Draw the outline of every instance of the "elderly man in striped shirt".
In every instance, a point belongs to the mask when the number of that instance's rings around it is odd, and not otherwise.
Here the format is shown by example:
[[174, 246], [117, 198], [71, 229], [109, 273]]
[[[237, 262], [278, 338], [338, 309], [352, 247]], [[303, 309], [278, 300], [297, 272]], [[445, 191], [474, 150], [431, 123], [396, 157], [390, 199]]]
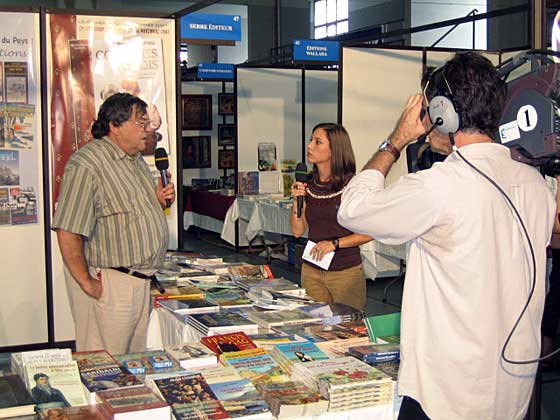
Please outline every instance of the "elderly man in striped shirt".
[[169, 233], [165, 215], [166, 200], [175, 201], [175, 191], [172, 182], [163, 188], [161, 179], [155, 182], [141, 153], [146, 146], [147, 108], [145, 101], [126, 93], [118, 93], [108, 98], [99, 109], [98, 117], [91, 128], [95, 140], [72, 155], [65, 168], [58, 205], [53, 222], [64, 263], [66, 284], [76, 331], [76, 346], [78, 351], [104, 349], [114, 354], [144, 351], [146, 346], [150, 283], [138, 273], [149, 274], [162, 264], [168, 242]]

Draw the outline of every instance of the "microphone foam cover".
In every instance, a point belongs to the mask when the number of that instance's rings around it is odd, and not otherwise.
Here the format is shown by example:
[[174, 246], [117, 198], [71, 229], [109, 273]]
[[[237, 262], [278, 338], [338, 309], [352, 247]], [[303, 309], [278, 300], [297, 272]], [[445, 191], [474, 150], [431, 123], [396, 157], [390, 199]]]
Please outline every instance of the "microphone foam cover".
[[161, 171], [162, 170], [167, 170], [169, 167], [169, 161], [168, 156], [165, 149], [163, 148], [157, 148], [155, 151], [155, 156], [154, 154], [156, 168]]
[[295, 172], [295, 177], [296, 181], [301, 182], [306, 182], [308, 173], [307, 167], [306, 163], [302, 162], [299, 162], [296, 167]]

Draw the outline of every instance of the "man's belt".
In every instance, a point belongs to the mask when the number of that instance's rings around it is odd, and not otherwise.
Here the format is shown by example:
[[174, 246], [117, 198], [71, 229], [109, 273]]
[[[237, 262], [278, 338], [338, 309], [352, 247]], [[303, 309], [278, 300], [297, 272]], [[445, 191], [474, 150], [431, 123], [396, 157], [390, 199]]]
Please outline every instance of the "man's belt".
[[146, 280], [150, 280], [160, 293], [165, 293], [165, 290], [161, 284], [158, 280], [155, 275], [147, 275], [143, 273], [130, 269], [123, 267], [111, 267], [111, 269], [115, 270], [134, 277]]

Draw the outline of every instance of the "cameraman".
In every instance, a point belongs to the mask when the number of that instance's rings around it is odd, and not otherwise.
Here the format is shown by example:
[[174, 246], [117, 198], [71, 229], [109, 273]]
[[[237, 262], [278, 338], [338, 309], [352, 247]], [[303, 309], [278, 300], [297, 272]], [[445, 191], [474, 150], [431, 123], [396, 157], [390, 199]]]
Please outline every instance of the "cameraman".
[[[461, 156], [496, 182], [510, 198], [521, 215], [531, 240], [536, 262], [536, 287], [530, 303], [505, 352], [507, 358], [515, 360], [536, 359], [540, 352], [540, 325], [543, 307], [546, 252], [555, 219], [556, 205], [548, 186], [536, 169], [511, 159], [509, 149], [494, 142], [506, 96], [507, 88], [488, 59], [472, 52], [457, 54], [428, 78], [424, 95], [417, 94], [410, 97], [393, 133], [366, 165], [363, 171], [351, 180], [343, 195], [338, 217], [339, 223], [352, 231], [369, 235], [387, 244], [399, 244], [410, 241], [403, 298], [401, 328], [401, 365], [399, 375], [399, 393], [405, 396], [398, 420], [420, 419], [445, 420], [504, 420], [523, 419], [528, 407], [537, 364], [511, 364], [502, 359], [501, 352], [505, 342], [528, 299], [533, 270], [528, 244], [518, 221], [505, 199], [495, 187], [468, 164]], [[446, 96], [458, 113], [458, 130], [450, 134], [435, 131], [430, 137], [431, 148], [450, 155], [444, 161], [427, 170], [405, 176], [391, 186], [384, 188], [384, 178], [406, 145], [421, 135], [431, 126], [427, 114], [421, 122], [421, 110], [436, 96]], [[437, 108], [434, 100], [430, 112]], [[453, 139], [458, 152], [452, 150]]]

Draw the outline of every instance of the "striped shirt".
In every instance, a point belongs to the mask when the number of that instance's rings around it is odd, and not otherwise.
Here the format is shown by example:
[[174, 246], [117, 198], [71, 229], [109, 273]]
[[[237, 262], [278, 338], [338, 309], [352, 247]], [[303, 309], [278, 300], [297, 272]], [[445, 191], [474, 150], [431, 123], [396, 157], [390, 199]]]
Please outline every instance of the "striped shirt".
[[165, 215], [155, 193], [155, 185], [148, 166], [140, 154], [129, 156], [119, 147], [106, 137], [93, 141], [72, 155], [65, 168], [59, 199], [52, 226], [53, 229], [60, 229], [84, 236], [84, 255], [89, 266], [98, 268], [123, 267], [142, 269], [151, 269], [159, 267], [162, 263], [168, 243], [169, 234]]

